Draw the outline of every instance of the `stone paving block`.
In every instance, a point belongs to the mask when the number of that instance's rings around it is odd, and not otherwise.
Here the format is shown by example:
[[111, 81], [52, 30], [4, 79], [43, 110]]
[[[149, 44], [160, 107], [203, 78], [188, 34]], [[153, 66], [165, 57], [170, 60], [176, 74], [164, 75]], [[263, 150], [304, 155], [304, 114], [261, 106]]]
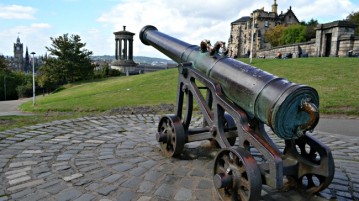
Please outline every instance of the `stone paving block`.
[[66, 189], [62, 191], [61, 192], [54, 196], [54, 199], [58, 201], [65, 201], [72, 200], [81, 196], [82, 194], [79, 190], [71, 189]]
[[45, 192], [37, 192], [39, 191], [35, 192], [31, 194], [30, 194], [27, 196], [20, 199], [22, 201], [35, 201], [43, 199], [47, 197], [49, 195]]
[[9, 180], [15, 179], [26, 175], [27, 175], [27, 172], [18, 172], [20, 173], [12, 174], [5, 177]]
[[113, 183], [120, 179], [120, 178], [124, 176], [120, 174], [114, 174], [112, 175], [111, 175], [103, 179], [102, 181], [109, 183]]
[[[28, 189], [30, 188], [26, 189], [22, 191], [20, 191], [16, 193], [11, 194], [11, 198], [14, 200], [19, 200], [19, 199], [28, 195], [34, 193], [35, 190], [33, 189]], [[1, 192], [0, 194], [1, 196]]]
[[117, 186], [113, 186], [109, 185], [108, 186], [102, 187], [98, 189], [96, 189], [96, 192], [100, 194], [101, 195], [105, 196], [109, 195], [109, 194], [117, 189]]
[[25, 182], [26, 181], [28, 181], [32, 178], [28, 176], [21, 176], [23, 177], [16, 178], [12, 180], [9, 180], [9, 184], [12, 185], [14, 185]]
[[123, 187], [124, 187], [132, 189], [136, 189], [142, 181], [143, 180], [137, 177], [133, 177], [129, 179], [125, 182], [120, 185]]
[[192, 200], [192, 191], [189, 189], [184, 188], [180, 188], [178, 192], [176, 194], [174, 198], [174, 200], [183, 201]]
[[66, 181], [70, 181], [81, 177], [84, 175], [81, 173], [77, 173], [66, 177], [63, 177], [63, 180]]
[[36, 165], [38, 162], [34, 161], [22, 161], [24, 162], [20, 162], [10, 163], [9, 168], [14, 168], [26, 166]]
[[10, 191], [15, 191], [25, 188], [34, 186], [44, 183], [44, 180], [42, 179], [38, 179], [40, 180], [35, 180], [25, 183], [14, 186], [11, 187], [6, 190]]
[[154, 194], [162, 198], [169, 199], [171, 199], [174, 195], [176, 191], [176, 190], [173, 186], [166, 184], [162, 184], [155, 192]]
[[73, 201], [90, 201], [95, 199], [97, 197], [91, 194], [87, 194], [89, 193], [85, 194], [82, 195], [78, 198]]
[[118, 172], [123, 172], [128, 170], [134, 167], [132, 164], [124, 163], [122, 164], [113, 166], [112, 168], [115, 170], [120, 171]]
[[138, 190], [137, 191], [137, 192], [142, 193], [147, 193], [151, 192], [155, 185], [155, 183], [147, 181], [145, 181], [141, 183]]
[[121, 192], [121, 193], [117, 198], [118, 201], [129, 201], [136, 200], [137, 195], [134, 192], [130, 191], [123, 191], [125, 192]]

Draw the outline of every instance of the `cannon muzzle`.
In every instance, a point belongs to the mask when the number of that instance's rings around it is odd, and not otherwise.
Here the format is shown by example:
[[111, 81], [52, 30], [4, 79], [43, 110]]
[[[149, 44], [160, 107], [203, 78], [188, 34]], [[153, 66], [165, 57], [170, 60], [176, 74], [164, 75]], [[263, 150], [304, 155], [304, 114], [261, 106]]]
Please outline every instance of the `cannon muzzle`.
[[223, 55], [217, 53], [213, 54], [196, 45], [192, 45], [158, 31], [156, 27], [150, 25], [144, 27], [139, 34], [142, 43], [152, 46], [178, 63], [192, 63], [192, 67], [220, 84], [224, 93], [227, 98], [247, 112], [250, 117], [259, 119], [262, 122], [270, 126], [276, 135], [284, 139], [292, 139], [297, 138], [303, 135], [305, 131], [314, 129], [318, 122], [319, 118], [319, 114], [318, 110], [319, 104], [319, 97], [317, 92], [314, 88], [304, 85], [295, 84], [283, 78], [278, 77], [247, 64]]

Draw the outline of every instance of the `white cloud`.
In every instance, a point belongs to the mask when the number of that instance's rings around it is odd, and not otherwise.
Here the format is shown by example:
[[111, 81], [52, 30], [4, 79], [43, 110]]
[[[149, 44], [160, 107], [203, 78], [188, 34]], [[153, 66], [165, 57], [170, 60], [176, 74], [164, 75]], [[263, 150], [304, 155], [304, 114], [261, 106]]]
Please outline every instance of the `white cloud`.
[[0, 18], [7, 19], [35, 19], [34, 14], [36, 13], [36, 9], [32, 8], [32, 7], [16, 5], [4, 5], [6, 6], [0, 5]]
[[31, 24], [31, 27], [34, 28], [51, 28], [51, 25], [50, 25], [46, 23], [34, 23], [36, 24]]
[[[359, 10], [359, 2], [356, 1], [344, 0], [300, 0], [294, 1], [286, 0], [281, 0], [282, 4], [287, 5], [287, 8], [291, 5], [294, 12], [300, 21], [308, 21], [311, 19], [317, 19], [321, 23], [326, 23], [337, 20], [342, 20], [346, 18], [351, 12]], [[286, 9], [282, 11], [286, 12]], [[280, 8], [285, 8], [284, 6]]]
[[[155, 25], [159, 30], [189, 43], [195, 44], [199, 44], [202, 39], [207, 38], [213, 41], [220, 40], [227, 41], [229, 36], [230, 22], [235, 20], [239, 9], [232, 5], [238, 5], [237, 0], [225, 0], [222, 2], [200, 0], [196, 1], [184, 0], [181, 1], [177, 0], [172, 1], [160, 0], [149, 0], [145, 1], [126, 1], [118, 5], [108, 12], [104, 13], [98, 18], [98, 22], [109, 24], [113, 27], [112, 32], [122, 30], [122, 26], [127, 25], [127, 30], [135, 33], [134, 50], [134, 55], [150, 55], [163, 56], [152, 48], [144, 45], [139, 41], [138, 34], [142, 27], [146, 25]], [[114, 45], [114, 34], [110, 36]]]
[[[220, 2], [212, 0], [174, 0], [170, 1], [164, 0], [140, 0], [136, 1], [126, 0], [116, 6], [111, 10], [101, 15], [97, 21], [113, 28], [112, 32], [122, 30], [123, 25], [127, 25], [127, 30], [135, 33], [134, 50], [134, 55], [149, 55], [162, 56], [162, 54], [150, 47], [145, 46], [139, 41], [138, 36], [140, 29], [146, 25], [155, 25], [160, 31], [192, 44], [199, 44], [202, 39], [208, 39], [214, 42], [220, 40], [227, 42], [229, 37], [230, 23], [243, 16], [249, 16], [253, 10], [264, 7], [266, 11], [270, 11], [274, 0], [266, 0], [260, 3], [247, 0], [243, 0], [239, 2], [236, 0], [223, 0]], [[359, 5], [347, 0], [299, 0], [295, 1], [285, 0], [277, 1], [278, 5], [278, 11], [286, 12], [291, 6], [300, 21], [307, 21], [313, 18], [323, 23], [343, 19], [354, 10], [358, 10]], [[112, 43], [111, 48], [114, 48], [114, 37], [112, 33], [105, 41]]]
[[13, 50], [12, 48], [14, 43], [16, 43], [17, 36], [19, 36], [21, 41], [20, 42], [24, 44], [24, 48], [28, 47], [30, 52], [36, 52], [37, 55], [41, 55], [45, 54], [46, 50], [45, 46], [50, 46], [51, 42], [49, 37], [51, 32], [50, 25], [43, 23], [33, 24], [26, 26], [19, 26], [13, 27], [9, 29], [3, 30], [0, 31], [0, 38], [3, 38], [0, 41], [0, 51], [5, 55], [9, 56], [13, 56]]

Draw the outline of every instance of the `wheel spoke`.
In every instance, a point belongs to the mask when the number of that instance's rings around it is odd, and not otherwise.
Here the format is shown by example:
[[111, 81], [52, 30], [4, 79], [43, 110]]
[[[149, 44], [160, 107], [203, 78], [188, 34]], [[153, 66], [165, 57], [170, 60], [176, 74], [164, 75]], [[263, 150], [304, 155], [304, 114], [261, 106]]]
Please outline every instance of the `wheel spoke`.
[[[242, 148], [235, 149], [231, 148], [225, 148], [218, 153], [215, 159], [214, 168], [214, 177], [217, 190], [218, 194], [222, 200], [257, 200], [260, 198], [262, 183], [261, 181], [260, 170], [254, 159], [249, 152]], [[221, 176], [222, 180], [218, 180], [218, 174], [222, 172]], [[229, 176], [230, 180], [227, 180]]]

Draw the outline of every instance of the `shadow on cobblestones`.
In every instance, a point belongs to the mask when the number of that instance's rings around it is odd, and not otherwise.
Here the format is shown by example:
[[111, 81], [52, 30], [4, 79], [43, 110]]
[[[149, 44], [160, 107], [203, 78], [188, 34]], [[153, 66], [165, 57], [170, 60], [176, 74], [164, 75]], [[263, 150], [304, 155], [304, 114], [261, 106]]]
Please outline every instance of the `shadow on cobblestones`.
[[[0, 200], [99, 200], [103, 199], [114, 200], [207, 200], [218, 200], [217, 194], [212, 183], [213, 160], [219, 149], [210, 146], [207, 141], [186, 144], [184, 152], [179, 159], [163, 157], [155, 138], [159, 116], [155, 115], [115, 115], [111, 116], [89, 117], [58, 121], [5, 131], [0, 133], [0, 193]], [[359, 200], [358, 153], [359, 148], [358, 139], [346, 138], [341, 136], [318, 133], [312, 134], [332, 149], [336, 166], [336, 171], [333, 183], [318, 196], [309, 196], [292, 190], [287, 192], [279, 192], [263, 185], [262, 200]], [[200, 125], [202, 119], [198, 118], [196, 122]], [[283, 147], [278, 139], [276, 143]]]

